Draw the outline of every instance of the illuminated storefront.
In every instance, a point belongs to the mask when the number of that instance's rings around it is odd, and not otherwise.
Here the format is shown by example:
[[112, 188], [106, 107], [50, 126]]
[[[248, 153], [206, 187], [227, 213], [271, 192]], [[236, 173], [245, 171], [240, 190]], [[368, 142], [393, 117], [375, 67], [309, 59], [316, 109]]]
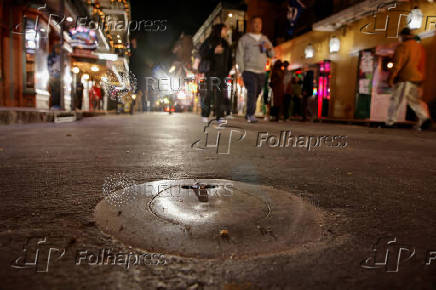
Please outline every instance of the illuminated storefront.
[[[400, 2], [395, 9], [374, 11], [374, 7], [364, 1], [358, 4], [360, 8], [351, 7], [314, 24], [313, 30], [280, 45], [275, 48], [277, 57], [283, 60], [288, 60], [294, 69], [306, 70], [311, 67], [316, 72], [318, 66], [320, 74], [314, 84], [317, 95], [316, 109], [318, 118], [355, 118], [376, 121], [384, 121], [391, 91], [387, 86], [386, 80], [391, 64], [389, 64], [398, 41], [398, 29], [407, 25], [407, 18], [400, 15], [410, 13], [417, 4], [423, 15], [420, 28], [412, 32], [422, 37], [421, 41], [430, 59], [436, 47], [435, 34], [435, 23], [431, 21], [431, 16], [436, 14], [436, 5], [432, 4], [425, 0], [412, 2]], [[435, 85], [428, 77], [423, 85], [423, 99], [430, 103], [435, 101]], [[428, 59], [426, 71], [428, 76], [436, 74], [436, 62]], [[400, 112], [400, 120], [408, 120], [407, 108], [404, 106]], [[324, 72], [320, 71], [324, 60], [329, 60], [329, 68], [324, 65]]]
[[[15, 107], [31, 107], [44, 110], [48, 110], [53, 103], [52, 92], [50, 85], [51, 79], [49, 72], [51, 60], [56, 59], [56, 71], [59, 71], [57, 86], [57, 106], [69, 105], [69, 88], [64, 86], [62, 82], [64, 78], [61, 62], [64, 68], [69, 66], [68, 56], [71, 51], [67, 38], [62, 41], [61, 32], [61, 27], [53, 21], [49, 21], [49, 13], [47, 9], [39, 9], [38, 5], [21, 6], [10, 2], [5, 2], [3, 8], [1, 19], [3, 27], [12, 27], [9, 31], [3, 29], [1, 34], [3, 46], [1, 52], [0, 61], [4, 69], [1, 89], [2, 91], [0, 105]], [[63, 53], [62, 62], [59, 58]], [[64, 11], [69, 16], [70, 12]], [[8, 21], [9, 25], [4, 26]]]
[[[71, 5], [66, 5], [65, 1], [51, 1], [43, 5], [37, 3], [25, 5], [11, 1], [1, 1], [0, 19], [2, 30], [0, 35], [2, 46], [0, 57], [0, 62], [4, 77], [0, 81], [0, 105], [10, 107], [28, 107], [43, 111], [52, 109], [57, 110], [72, 110], [72, 78], [71, 67], [72, 41], [67, 32], [70, 27], [74, 26], [74, 19], [78, 18], [77, 12], [86, 13], [85, 4], [80, 1], [76, 2]], [[53, 11], [57, 11], [64, 16], [63, 21], [59, 21]], [[9, 30], [3, 29], [9, 26]]]
[[[368, 119], [372, 121], [382, 122], [386, 120], [390, 97], [394, 90], [388, 86], [387, 81], [390, 71], [393, 66], [393, 56], [397, 43], [393, 43], [385, 46], [380, 45], [373, 49], [366, 49], [359, 52], [358, 75], [357, 91], [355, 115], [354, 117], [358, 119]], [[406, 103], [402, 103], [399, 110], [398, 121], [406, 121], [406, 114], [407, 108]]]
[[[113, 34], [105, 20], [121, 19], [125, 22], [123, 27], [127, 27], [130, 16], [130, 4], [125, 0], [115, 2], [101, 1], [60, 1], [49, 1], [45, 5], [33, 4], [23, 5], [21, 1], [0, 1], [1, 42], [0, 57], [0, 106], [15, 107], [28, 107], [40, 110], [72, 110], [77, 108], [77, 79], [84, 76], [85, 86], [82, 92], [89, 90], [89, 81], [93, 81], [94, 76], [97, 72], [91, 69], [95, 64], [100, 72], [104, 72], [107, 66], [112, 69], [108, 61], [118, 61], [120, 55], [122, 71], [128, 71], [128, 64], [126, 59], [129, 54], [127, 29], [120, 29]], [[62, 21], [56, 18], [62, 13]], [[94, 26], [90, 23], [102, 25]]]

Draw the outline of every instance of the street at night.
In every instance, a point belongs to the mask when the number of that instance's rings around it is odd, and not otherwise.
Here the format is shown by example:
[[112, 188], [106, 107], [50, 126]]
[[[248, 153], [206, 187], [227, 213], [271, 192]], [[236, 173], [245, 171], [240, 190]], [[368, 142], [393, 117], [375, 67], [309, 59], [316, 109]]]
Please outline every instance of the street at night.
[[[214, 150], [199, 151], [191, 148], [191, 144], [203, 135], [203, 129], [196, 115], [153, 113], [143, 115], [88, 118], [75, 124], [33, 124], [1, 128], [1, 162], [2, 212], [1, 263], [7, 265], [21, 254], [26, 237], [47, 237], [50, 247], [66, 249], [65, 257], [49, 266], [49, 273], [35, 273], [34, 269], [3, 269], [2, 282], [9, 288], [57, 288], [60, 284], [72, 288], [126, 288], [135, 289], [160, 287], [177, 288], [197, 287], [235, 289], [267, 288], [370, 289], [378, 288], [431, 289], [434, 285], [434, 265], [425, 266], [427, 250], [436, 250], [433, 216], [436, 199], [434, 192], [436, 170], [432, 165], [435, 161], [436, 132], [416, 133], [401, 129], [394, 130], [344, 125], [287, 123], [279, 126], [263, 122], [252, 128], [240, 119], [229, 123], [247, 130], [245, 139], [232, 145], [229, 155], [217, 155]], [[320, 226], [321, 236], [307, 244], [257, 256], [258, 248], [252, 248], [253, 256], [231, 259], [232, 252], [223, 252], [218, 259], [185, 258], [181, 249], [174, 255], [165, 254], [167, 263], [163, 265], [134, 265], [127, 271], [123, 265], [76, 265], [77, 253], [84, 250], [96, 252], [104, 248], [111, 248], [121, 253], [137, 251], [100, 231], [95, 222], [94, 209], [99, 201], [103, 199], [102, 186], [111, 177], [124, 177], [135, 184], [164, 179], [221, 179], [239, 181], [285, 191], [289, 197], [296, 196], [319, 208], [322, 215]], [[289, 129], [300, 136], [337, 135], [348, 136], [348, 147], [321, 149], [256, 147], [258, 131], [276, 133]], [[401, 264], [398, 272], [390, 273], [382, 269], [363, 269], [360, 263], [373, 255], [372, 246], [380, 237], [396, 237], [398, 242], [416, 249], [416, 259]], [[254, 219], [243, 225], [253, 232], [258, 232]], [[257, 239], [267, 242], [271, 240], [259, 233]], [[144, 224], [154, 221], [143, 219]]]
[[433, 0], [195, 0], [186, 1], [92, 0], [0, 0], [0, 289], [216, 289], [231, 290], [268, 289], [436, 289], [436, 83], [432, 80], [436, 72], [436, 5]]

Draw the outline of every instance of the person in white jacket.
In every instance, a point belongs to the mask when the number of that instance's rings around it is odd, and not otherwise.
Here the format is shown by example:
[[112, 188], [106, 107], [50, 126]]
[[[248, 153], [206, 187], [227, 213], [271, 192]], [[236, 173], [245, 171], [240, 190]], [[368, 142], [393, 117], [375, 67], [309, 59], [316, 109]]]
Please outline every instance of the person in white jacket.
[[272, 44], [266, 36], [261, 33], [262, 29], [262, 19], [258, 16], [254, 16], [251, 21], [251, 32], [245, 34], [239, 39], [236, 57], [236, 62], [240, 73], [242, 73], [244, 84], [247, 90], [247, 107], [246, 118], [249, 123], [256, 122], [255, 111], [257, 98], [261, 91], [265, 81], [265, 68], [267, 61], [267, 57], [272, 58], [274, 55]]

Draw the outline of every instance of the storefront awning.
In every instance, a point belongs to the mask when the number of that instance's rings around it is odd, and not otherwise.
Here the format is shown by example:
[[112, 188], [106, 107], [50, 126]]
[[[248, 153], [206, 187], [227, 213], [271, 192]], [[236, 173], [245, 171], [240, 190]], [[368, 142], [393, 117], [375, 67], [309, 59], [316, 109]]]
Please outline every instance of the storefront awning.
[[313, 24], [313, 31], [335, 31], [342, 26], [358, 20], [364, 17], [375, 14], [378, 10], [382, 9], [395, 8], [398, 2], [408, 2], [408, 0], [399, 1], [391, 0], [366, 0], [341, 11]]

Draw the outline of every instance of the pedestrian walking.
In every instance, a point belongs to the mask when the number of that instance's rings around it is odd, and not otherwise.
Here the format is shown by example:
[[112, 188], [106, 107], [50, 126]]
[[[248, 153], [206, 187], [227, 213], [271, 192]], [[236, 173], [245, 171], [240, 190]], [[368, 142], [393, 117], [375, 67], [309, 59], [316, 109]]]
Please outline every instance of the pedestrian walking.
[[296, 76], [292, 77], [287, 90], [290, 94], [291, 95], [292, 109], [292, 116], [302, 116], [301, 110], [302, 102], [302, 93], [301, 82]]
[[83, 84], [81, 80], [81, 76], [80, 74], [77, 78], [76, 84], [76, 88], [75, 99], [76, 97], [75, 104], [75, 109], [80, 110], [82, 109], [83, 94], [84, 88]]
[[90, 111], [96, 111], [101, 109], [100, 104], [101, 106], [101, 98], [102, 100], [101, 92], [101, 88], [100, 86], [96, 81], [90, 90], [89, 97], [90, 95]]
[[232, 55], [230, 47], [226, 39], [228, 30], [227, 26], [223, 24], [217, 24], [212, 27], [212, 33], [201, 46], [199, 51], [201, 59], [199, 66], [199, 72], [204, 73], [207, 81], [205, 90], [203, 89], [200, 95], [202, 95], [201, 108], [201, 114], [203, 118], [203, 122], [208, 122], [208, 118], [210, 114], [211, 103], [214, 102], [214, 110], [215, 118], [220, 122], [224, 116], [224, 112], [228, 107], [224, 99], [227, 98], [227, 89], [226, 78], [232, 67]]
[[302, 121], [306, 121], [307, 119], [307, 114], [309, 111], [310, 117], [313, 117], [313, 113], [311, 109], [309, 108], [308, 104], [313, 95], [313, 84], [314, 76], [313, 71], [310, 70], [305, 72], [303, 79], [302, 90], [302, 105], [301, 107]]
[[283, 106], [283, 117], [285, 121], [289, 119], [290, 105], [291, 105], [292, 97], [291, 84], [292, 76], [292, 72], [288, 69], [289, 67], [289, 63], [288, 61], [284, 61], [283, 65], [284, 77], [284, 85]]
[[271, 110], [272, 121], [280, 122], [280, 118], [283, 113], [283, 106], [284, 84], [284, 73], [282, 69], [282, 62], [278, 59], [273, 66], [271, 78], [271, 85], [273, 92], [273, 102]]
[[274, 55], [272, 44], [266, 36], [262, 34], [262, 19], [258, 16], [256, 16], [251, 19], [251, 32], [245, 34], [239, 39], [236, 57], [236, 62], [240, 73], [242, 73], [244, 84], [247, 90], [247, 107], [246, 118], [249, 123], [256, 122], [255, 113], [257, 99], [261, 91], [265, 81], [265, 68], [268, 57], [272, 58]]
[[417, 129], [428, 129], [431, 125], [427, 106], [421, 98], [420, 87], [425, 78], [425, 52], [421, 44], [416, 41], [415, 35], [412, 34], [409, 28], [404, 28], [400, 34], [400, 43], [396, 49], [394, 55], [393, 67], [388, 79], [388, 85], [394, 88], [390, 101], [386, 125], [393, 126], [397, 119], [400, 104], [405, 98], [409, 105], [415, 112], [418, 118]]
[[61, 108], [61, 59], [60, 55], [61, 53], [61, 48], [59, 44], [56, 44], [51, 52], [48, 56], [47, 62], [49, 74], [49, 81], [50, 101], [50, 105], [52, 110], [60, 110]]

